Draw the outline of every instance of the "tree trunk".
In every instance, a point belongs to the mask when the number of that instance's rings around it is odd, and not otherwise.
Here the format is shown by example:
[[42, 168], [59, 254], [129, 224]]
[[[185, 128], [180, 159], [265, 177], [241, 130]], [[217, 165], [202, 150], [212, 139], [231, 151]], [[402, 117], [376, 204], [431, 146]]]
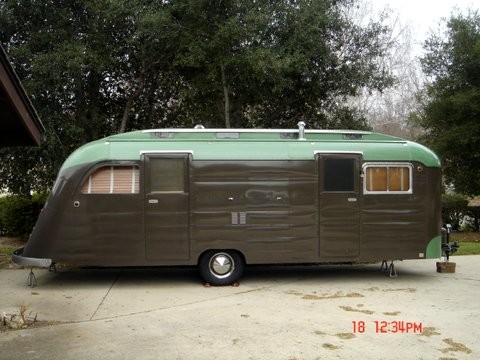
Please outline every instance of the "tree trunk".
[[128, 98], [124, 108], [120, 126], [118, 133], [123, 133], [127, 130], [126, 129], [128, 118], [133, 107], [134, 102], [140, 95], [143, 90], [144, 86], [144, 81], [142, 77], [139, 81], [139, 84], [137, 88], [133, 94]]
[[230, 120], [230, 106], [229, 91], [229, 87], [226, 80], [225, 69], [224, 65], [222, 63], [220, 66], [221, 73], [222, 85], [224, 97], [224, 115], [225, 125], [226, 129], [231, 127]]

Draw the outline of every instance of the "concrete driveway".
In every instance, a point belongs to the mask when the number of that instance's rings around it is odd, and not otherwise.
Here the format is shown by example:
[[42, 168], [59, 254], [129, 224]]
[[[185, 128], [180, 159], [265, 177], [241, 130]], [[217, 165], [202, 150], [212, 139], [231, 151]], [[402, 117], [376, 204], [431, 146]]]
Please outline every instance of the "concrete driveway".
[[13, 313], [23, 304], [40, 321], [50, 321], [49, 326], [0, 333], [0, 360], [41, 359], [290, 359], [480, 359], [480, 343], [477, 338], [480, 321], [480, 256], [455, 256], [451, 259], [458, 264], [455, 274], [436, 273], [435, 261], [425, 260], [397, 262], [398, 278], [387, 278], [379, 269], [379, 265], [287, 267], [248, 267], [239, 287], [203, 287], [195, 269], [76, 269], [50, 273], [44, 270], [35, 270], [39, 286], [32, 288], [25, 286], [29, 270], [0, 270], [0, 312]]

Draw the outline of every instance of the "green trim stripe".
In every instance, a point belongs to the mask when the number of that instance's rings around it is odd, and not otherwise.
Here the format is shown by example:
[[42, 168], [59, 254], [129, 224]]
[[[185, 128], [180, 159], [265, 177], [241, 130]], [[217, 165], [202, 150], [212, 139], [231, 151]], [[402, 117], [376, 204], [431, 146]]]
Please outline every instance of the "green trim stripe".
[[164, 129], [162, 130], [138, 131], [115, 135], [96, 141], [87, 144], [75, 151], [65, 162], [62, 169], [84, 164], [107, 160], [140, 160], [140, 152], [157, 151], [192, 151], [194, 160], [313, 160], [315, 153], [328, 152], [353, 152], [363, 154], [364, 161], [417, 161], [428, 167], [440, 167], [440, 160], [431, 150], [417, 143], [386, 135], [376, 133], [356, 131], [318, 131], [307, 130], [305, 134], [305, 140], [297, 140], [298, 130], [279, 130], [223, 129], [202, 130], [182, 129], [178, 130]]
[[434, 237], [436, 238], [431, 239], [427, 246], [426, 251], [426, 257], [427, 259], [440, 258], [442, 254], [441, 245], [442, 240], [441, 236]]

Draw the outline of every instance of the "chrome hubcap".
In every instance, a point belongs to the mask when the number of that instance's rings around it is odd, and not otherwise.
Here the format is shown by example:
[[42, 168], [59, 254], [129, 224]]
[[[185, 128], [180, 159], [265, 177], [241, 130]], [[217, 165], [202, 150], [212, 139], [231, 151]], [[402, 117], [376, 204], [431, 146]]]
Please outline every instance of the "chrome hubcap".
[[210, 261], [209, 267], [211, 272], [215, 277], [220, 278], [225, 278], [229, 276], [235, 269], [234, 262], [230, 255], [226, 253], [219, 253], [214, 255]]

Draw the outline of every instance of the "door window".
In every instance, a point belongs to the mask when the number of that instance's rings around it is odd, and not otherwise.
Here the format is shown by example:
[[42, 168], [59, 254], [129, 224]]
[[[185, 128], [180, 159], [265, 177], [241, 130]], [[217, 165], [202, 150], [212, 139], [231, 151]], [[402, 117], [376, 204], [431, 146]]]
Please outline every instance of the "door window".
[[323, 192], [355, 192], [355, 159], [349, 158], [325, 158], [323, 161]]
[[184, 156], [183, 158], [150, 158], [149, 164], [150, 168], [150, 193], [169, 192], [185, 192], [185, 167], [186, 165]]

